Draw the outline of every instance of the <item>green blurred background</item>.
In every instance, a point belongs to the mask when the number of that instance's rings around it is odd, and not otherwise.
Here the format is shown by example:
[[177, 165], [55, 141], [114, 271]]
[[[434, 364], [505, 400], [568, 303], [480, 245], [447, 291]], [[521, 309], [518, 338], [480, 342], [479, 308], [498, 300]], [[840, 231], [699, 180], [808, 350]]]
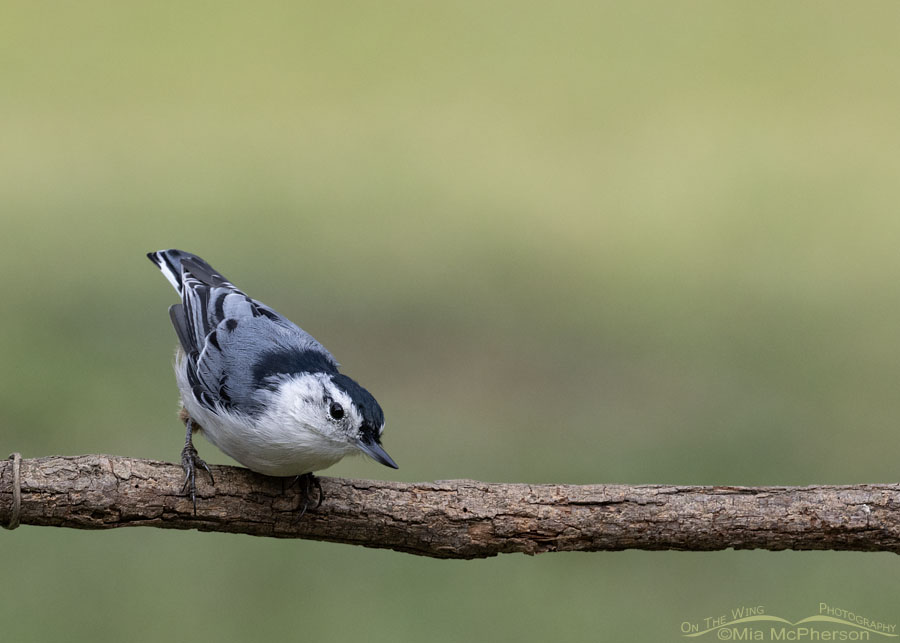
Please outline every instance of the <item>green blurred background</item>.
[[[175, 338], [165, 311], [176, 296], [143, 253], [171, 246], [197, 252], [246, 290], [309, 329], [380, 401], [387, 415], [386, 446], [401, 467], [397, 473], [360, 458], [342, 462], [326, 474], [412, 481], [467, 477], [492, 481], [593, 483], [788, 484], [898, 481], [900, 382], [900, 95], [897, 3], [419, 3], [56, 3], [4, 2], [0, 27], [0, 294], [0, 456], [100, 453], [177, 460], [183, 438], [171, 365]], [[102, 533], [27, 527], [0, 535], [2, 641], [206, 640], [403, 641], [677, 640], [680, 625], [748, 604], [796, 621], [826, 602], [896, 624], [900, 560], [889, 554], [814, 552], [635, 552], [503, 557], [484, 561], [440, 561], [340, 545], [146, 529]], [[201, 439], [200, 454], [216, 463], [229, 460]]]

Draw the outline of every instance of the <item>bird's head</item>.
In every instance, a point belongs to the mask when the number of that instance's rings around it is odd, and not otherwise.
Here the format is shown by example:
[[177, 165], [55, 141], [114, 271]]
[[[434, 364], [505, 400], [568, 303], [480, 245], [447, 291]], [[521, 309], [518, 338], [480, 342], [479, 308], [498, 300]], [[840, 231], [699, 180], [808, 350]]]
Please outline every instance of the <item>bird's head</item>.
[[397, 469], [399, 467], [381, 446], [381, 436], [384, 429], [384, 414], [379, 404], [369, 392], [348, 376], [338, 373], [318, 373], [303, 373], [286, 381], [281, 393], [289, 397], [293, 419], [340, 448], [352, 452], [355, 448], [383, 465]]
[[326, 386], [326, 396], [324, 401], [327, 406], [328, 422], [337, 424], [350, 442], [364, 453], [380, 463], [395, 469], [399, 467], [381, 446], [381, 438], [384, 428], [384, 414], [379, 404], [369, 392], [352, 379], [342, 374], [331, 375], [330, 387]]

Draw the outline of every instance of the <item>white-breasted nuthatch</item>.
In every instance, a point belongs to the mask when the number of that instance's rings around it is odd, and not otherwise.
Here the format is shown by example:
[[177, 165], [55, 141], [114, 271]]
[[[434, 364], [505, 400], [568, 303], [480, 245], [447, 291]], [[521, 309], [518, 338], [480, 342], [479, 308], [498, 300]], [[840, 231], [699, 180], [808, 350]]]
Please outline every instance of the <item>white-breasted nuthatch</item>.
[[320, 485], [311, 472], [327, 468], [349, 454], [362, 452], [385, 466], [398, 467], [380, 444], [385, 421], [380, 405], [368, 391], [338, 370], [339, 365], [328, 351], [309, 334], [272, 309], [242, 292], [198, 256], [171, 249], [147, 253], [183, 299], [168, 309], [179, 341], [174, 367], [187, 430], [182, 459], [185, 476], [184, 493], [190, 492], [196, 514], [196, 467], [204, 468], [212, 476], [206, 463], [198, 455], [192, 443], [192, 432], [198, 430], [222, 451], [253, 471], [272, 476], [301, 476], [305, 512], [312, 486], [317, 488], [320, 505], [323, 497]]

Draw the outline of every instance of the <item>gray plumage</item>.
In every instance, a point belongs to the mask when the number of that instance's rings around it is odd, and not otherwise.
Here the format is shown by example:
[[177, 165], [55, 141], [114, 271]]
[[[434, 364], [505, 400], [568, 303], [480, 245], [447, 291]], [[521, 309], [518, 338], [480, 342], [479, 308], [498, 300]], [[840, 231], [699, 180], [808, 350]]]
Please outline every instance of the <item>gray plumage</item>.
[[254, 377], [269, 358], [294, 358], [294, 364], [282, 363], [283, 374], [315, 367], [337, 372], [338, 364], [327, 350], [308, 333], [266, 305], [247, 296], [199, 257], [177, 250], [167, 250], [147, 255], [159, 266], [163, 262], [172, 267], [172, 274], [179, 278], [170, 280], [182, 296], [183, 303], [171, 306], [169, 312], [181, 346], [187, 356], [190, 380], [196, 399], [212, 410], [217, 403], [252, 416], [259, 411], [260, 400], [257, 394], [263, 383]]

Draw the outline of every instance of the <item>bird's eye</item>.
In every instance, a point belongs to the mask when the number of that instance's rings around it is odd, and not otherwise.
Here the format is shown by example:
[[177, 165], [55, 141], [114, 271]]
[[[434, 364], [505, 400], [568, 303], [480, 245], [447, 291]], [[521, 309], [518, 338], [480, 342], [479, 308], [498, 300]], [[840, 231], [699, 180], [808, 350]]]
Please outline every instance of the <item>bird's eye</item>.
[[342, 419], [344, 416], [344, 410], [342, 406], [338, 403], [332, 402], [329, 409], [329, 413], [333, 419], [338, 420]]

